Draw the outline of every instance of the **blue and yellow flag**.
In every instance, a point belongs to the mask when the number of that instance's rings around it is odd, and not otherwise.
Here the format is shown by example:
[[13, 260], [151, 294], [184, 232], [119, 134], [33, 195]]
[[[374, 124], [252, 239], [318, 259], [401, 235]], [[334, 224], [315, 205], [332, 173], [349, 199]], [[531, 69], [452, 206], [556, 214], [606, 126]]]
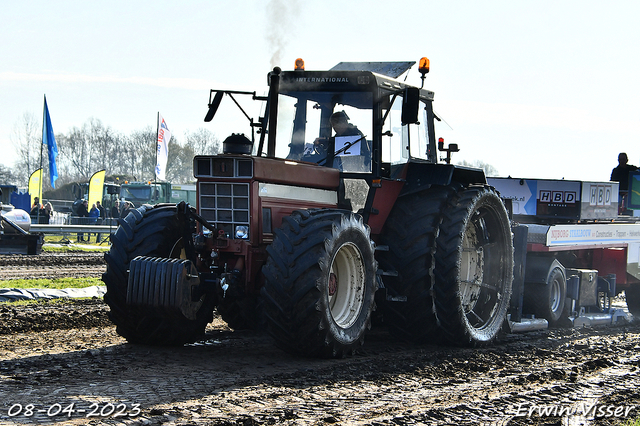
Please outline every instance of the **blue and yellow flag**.
[[46, 94], [44, 98], [43, 129], [43, 139], [42, 137], [43, 144], [47, 145], [49, 162], [49, 168], [50, 182], [52, 187], [55, 188], [55, 181], [58, 177], [56, 162], [56, 158], [58, 154], [58, 150], [54, 135], [46, 99]]

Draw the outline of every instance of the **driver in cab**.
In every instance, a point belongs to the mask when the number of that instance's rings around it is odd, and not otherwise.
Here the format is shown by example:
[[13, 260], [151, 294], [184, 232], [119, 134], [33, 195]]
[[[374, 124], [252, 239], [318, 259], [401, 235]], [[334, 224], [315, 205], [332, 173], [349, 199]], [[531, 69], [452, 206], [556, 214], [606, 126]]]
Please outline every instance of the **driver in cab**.
[[[337, 111], [331, 115], [329, 121], [335, 133], [334, 137], [335, 141], [335, 155], [360, 155], [361, 146], [365, 136], [357, 127], [349, 122], [349, 118], [345, 111]], [[302, 161], [318, 162], [326, 157], [328, 146], [328, 142], [326, 139], [316, 138], [313, 144], [307, 145], [303, 154]]]

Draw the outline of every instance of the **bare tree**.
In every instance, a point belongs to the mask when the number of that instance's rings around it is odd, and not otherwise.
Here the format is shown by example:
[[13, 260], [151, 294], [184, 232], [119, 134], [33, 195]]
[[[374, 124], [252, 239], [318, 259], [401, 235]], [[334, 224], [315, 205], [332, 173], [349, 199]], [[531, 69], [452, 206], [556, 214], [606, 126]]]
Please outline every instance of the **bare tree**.
[[59, 169], [63, 169], [72, 180], [87, 179], [98, 170], [104, 169], [111, 173], [122, 172], [124, 162], [122, 148], [127, 143], [122, 136], [114, 131], [108, 126], [104, 126], [100, 120], [91, 117], [81, 128], [73, 127], [67, 135], [58, 135], [59, 161]]
[[[74, 127], [65, 133], [56, 134], [58, 149], [57, 166], [59, 178], [55, 185], [88, 180], [92, 174], [104, 168], [108, 175], [133, 176], [138, 181], [154, 180], [156, 159], [156, 130], [149, 126], [125, 136], [104, 125], [99, 119], [91, 118], [81, 127]], [[173, 135], [169, 144], [169, 153], [166, 180], [175, 183], [193, 183], [193, 157], [199, 154], [215, 154], [220, 152], [221, 143], [213, 133], [201, 127], [194, 132], [186, 132], [184, 145]], [[33, 114], [25, 113], [20, 122], [16, 123], [14, 140], [21, 158], [17, 168], [20, 173], [14, 177], [21, 182], [26, 182], [30, 173], [40, 166], [41, 129]], [[49, 165], [45, 148], [42, 165]], [[50, 187], [47, 176], [45, 178], [45, 190]], [[45, 167], [45, 177], [48, 173], [48, 167]]]
[[192, 147], [186, 145], [182, 147], [177, 141], [173, 142], [173, 137], [172, 140], [169, 144], [169, 157], [167, 165], [167, 170], [166, 179], [173, 183], [190, 183], [194, 181], [193, 172], [193, 163], [194, 151]]
[[140, 181], [150, 180], [154, 179], [156, 157], [156, 147], [157, 133], [150, 125], [139, 131], [134, 131], [128, 139], [126, 145], [123, 150], [126, 154], [125, 169], [124, 173], [135, 176]]
[[15, 122], [13, 132], [10, 138], [15, 148], [19, 158], [15, 164], [16, 178], [21, 182], [26, 183], [31, 173], [40, 168], [41, 138], [41, 123], [38, 122], [34, 114], [30, 112], [26, 112]]
[[11, 169], [1, 164], [0, 165], [0, 183], [7, 185], [14, 185], [18, 186], [19, 181], [15, 173], [12, 172]]
[[91, 168], [91, 148], [87, 139], [87, 136], [83, 130], [76, 127], [72, 128], [67, 136], [63, 135], [59, 136], [58, 144], [59, 152], [63, 154], [61, 159], [66, 163], [66, 169], [72, 177], [73, 175], [75, 180], [82, 179], [89, 179], [93, 172]]
[[221, 144], [218, 138], [210, 131], [204, 128], [200, 128], [193, 132], [185, 132], [185, 147], [190, 147], [196, 155], [210, 155], [219, 153]]

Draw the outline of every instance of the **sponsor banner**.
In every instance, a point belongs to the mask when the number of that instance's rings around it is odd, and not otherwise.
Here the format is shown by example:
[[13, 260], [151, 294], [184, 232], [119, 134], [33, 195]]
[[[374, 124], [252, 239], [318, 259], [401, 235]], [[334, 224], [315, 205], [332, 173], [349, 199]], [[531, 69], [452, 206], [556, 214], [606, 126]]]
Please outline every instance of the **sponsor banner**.
[[550, 226], [547, 235], [546, 246], [578, 245], [619, 244], [633, 242], [640, 242], [640, 224], [582, 224], [554, 225]]
[[106, 170], [102, 170], [97, 172], [92, 175], [89, 182], [88, 201], [88, 208], [91, 209], [93, 204], [94, 204], [98, 201], [102, 202], [104, 182], [105, 178]]
[[616, 182], [582, 182], [582, 189], [581, 219], [598, 219], [615, 218], [618, 214], [618, 188], [619, 184]]
[[586, 182], [563, 180], [549, 180], [506, 178], [488, 178], [487, 182], [499, 191], [501, 197], [512, 200], [513, 215], [535, 216], [540, 219], [573, 220], [602, 219], [615, 219], [618, 214], [618, 184], [614, 182]]
[[581, 182], [577, 181], [506, 178], [488, 178], [487, 182], [499, 191], [501, 197], [512, 200], [513, 215], [521, 215], [568, 219], [578, 219], [580, 206]]
[[31, 203], [29, 209], [32, 207], [35, 201], [35, 197], [38, 197], [40, 205], [42, 202], [42, 183], [43, 169], [39, 168], [31, 174], [28, 183], [28, 191], [30, 195], [31, 199]]

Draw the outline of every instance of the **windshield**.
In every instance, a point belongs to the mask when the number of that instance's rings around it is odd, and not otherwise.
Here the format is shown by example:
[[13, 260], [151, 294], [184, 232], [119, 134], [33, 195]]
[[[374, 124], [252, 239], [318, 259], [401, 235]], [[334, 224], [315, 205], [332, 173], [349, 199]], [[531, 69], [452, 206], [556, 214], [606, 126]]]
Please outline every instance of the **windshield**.
[[281, 92], [278, 101], [278, 119], [276, 147], [276, 157], [285, 159], [309, 162], [336, 168], [345, 172], [367, 173], [371, 171], [371, 144], [373, 129], [372, 93], [368, 92], [295, 92]]
[[[402, 107], [402, 98], [399, 97], [394, 100], [390, 111], [384, 123], [382, 138], [382, 162], [394, 164], [407, 162], [409, 157], [415, 158], [428, 159], [428, 125], [429, 121], [427, 115], [424, 102], [422, 100], [420, 105], [419, 124], [405, 125], [401, 125]], [[387, 113], [386, 109], [383, 113]]]
[[127, 187], [123, 186], [121, 189], [120, 197], [130, 201], [137, 200], [151, 200], [151, 187], [147, 186], [133, 187]]

